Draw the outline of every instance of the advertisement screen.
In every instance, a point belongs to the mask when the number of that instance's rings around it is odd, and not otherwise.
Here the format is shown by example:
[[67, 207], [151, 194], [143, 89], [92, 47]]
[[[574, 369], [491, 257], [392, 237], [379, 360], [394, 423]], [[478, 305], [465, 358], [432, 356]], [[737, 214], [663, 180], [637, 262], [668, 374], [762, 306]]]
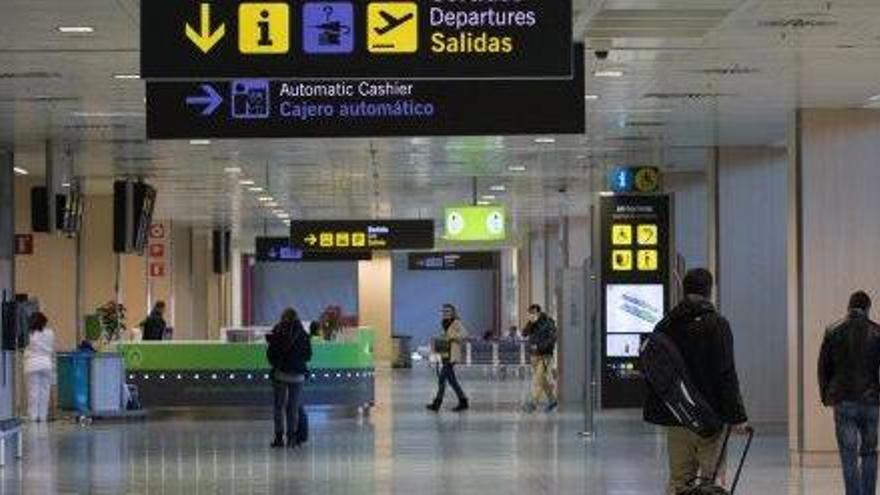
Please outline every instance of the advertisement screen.
[[608, 357], [618, 357], [623, 358], [638, 357], [640, 353], [641, 338], [641, 334], [609, 334], [607, 337], [607, 351], [606, 353]]
[[506, 239], [506, 209], [502, 206], [461, 206], [461, 207], [448, 207], [445, 212], [445, 230], [444, 239], [452, 241], [502, 241]]
[[609, 284], [606, 289], [607, 333], [650, 333], [663, 317], [664, 305], [664, 288], [662, 284]]

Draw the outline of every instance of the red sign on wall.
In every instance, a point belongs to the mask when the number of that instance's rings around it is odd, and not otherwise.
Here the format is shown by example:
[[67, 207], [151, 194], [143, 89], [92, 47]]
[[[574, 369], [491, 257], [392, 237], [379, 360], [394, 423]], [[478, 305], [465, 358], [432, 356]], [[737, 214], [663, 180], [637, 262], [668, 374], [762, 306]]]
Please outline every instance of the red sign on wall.
[[155, 239], [164, 239], [165, 235], [165, 228], [163, 224], [152, 224], [150, 228], [150, 238]]
[[165, 262], [154, 262], [150, 264], [150, 277], [164, 277], [165, 273]]
[[15, 234], [15, 255], [34, 255], [34, 239], [32, 234]]
[[165, 255], [165, 248], [164, 244], [151, 244], [149, 247], [149, 256], [152, 258], [163, 258]]

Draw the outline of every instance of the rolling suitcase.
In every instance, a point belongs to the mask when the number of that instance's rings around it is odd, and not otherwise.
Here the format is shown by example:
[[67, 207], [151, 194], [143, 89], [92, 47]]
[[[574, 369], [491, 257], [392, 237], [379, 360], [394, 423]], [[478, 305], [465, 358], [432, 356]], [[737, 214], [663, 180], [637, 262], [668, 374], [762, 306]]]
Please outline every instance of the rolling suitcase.
[[674, 341], [668, 336], [662, 333], [654, 332], [646, 339], [640, 351], [643, 375], [651, 388], [681, 425], [704, 438], [711, 438], [720, 432], [724, 426], [722, 420], [698, 390], [691, 379], [686, 363]]
[[299, 407], [298, 418], [296, 434], [296, 443], [300, 445], [308, 442], [309, 434], [309, 419], [304, 407]]
[[747, 440], [738, 464], [734, 478], [732, 482], [730, 492], [716, 483], [718, 475], [725, 458], [725, 454], [731, 435], [731, 431], [728, 427], [721, 451], [711, 480], [707, 479], [698, 479], [693, 481], [690, 487], [678, 495], [734, 495], [736, 489], [738, 485], [754, 436], [754, 430], [749, 428], [747, 434]]

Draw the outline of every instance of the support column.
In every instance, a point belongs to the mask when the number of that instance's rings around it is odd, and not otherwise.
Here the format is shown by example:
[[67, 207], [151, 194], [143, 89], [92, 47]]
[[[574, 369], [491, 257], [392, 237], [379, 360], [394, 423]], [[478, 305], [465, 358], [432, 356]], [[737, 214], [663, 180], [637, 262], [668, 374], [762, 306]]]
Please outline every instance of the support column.
[[14, 184], [15, 180], [13, 153], [6, 151], [0, 150], [0, 291], [14, 291], [14, 257], [15, 209]]
[[376, 331], [374, 354], [377, 363], [390, 364], [391, 358], [391, 337], [393, 330], [392, 274], [393, 268], [391, 252], [374, 252], [372, 261], [358, 261], [358, 293], [359, 321], [360, 325], [372, 327]]

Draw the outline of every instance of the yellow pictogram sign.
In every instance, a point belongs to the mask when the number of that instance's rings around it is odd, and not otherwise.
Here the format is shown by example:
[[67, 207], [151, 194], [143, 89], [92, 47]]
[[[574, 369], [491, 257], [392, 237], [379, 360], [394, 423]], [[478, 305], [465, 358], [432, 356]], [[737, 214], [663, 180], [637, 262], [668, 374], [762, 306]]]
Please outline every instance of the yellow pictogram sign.
[[289, 51], [290, 41], [290, 9], [288, 4], [282, 3], [244, 3], [239, 6], [239, 17], [238, 21], [239, 35], [239, 51], [244, 54], [283, 54]]
[[418, 7], [416, 3], [408, 2], [373, 2], [368, 5], [367, 12], [367, 41], [369, 53], [415, 53], [418, 49]]
[[334, 234], [331, 232], [322, 232], [319, 237], [320, 239], [320, 247], [325, 248], [332, 248], [334, 245]]
[[659, 191], [660, 182], [660, 178], [658, 170], [652, 167], [644, 167], [637, 170], [634, 182], [636, 190], [643, 193], [651, 193]]
[[639, 245], [646, 246], [654, 246], [658, 244], [658, 227], [654, 224], [645, 224], [637, 226], [637, 240]]
[[354, 232], [351, 236], [351, 243], [352, 247], [366, 247], [366, 234], [361, 232]]
[[629, 250], [612, 250], [612, 271], [631, 271], [633, 268], [633, 252]]
[[639, 271], [658, 271], [658, 251], [654, 250], [639, 250], [637, 254], [637, 266]]
[[350, 243], [350, 236], [349, 232], [336, 232], [336, 247], [344, 248], [345, 247], [349, 247]]
[[200, 22], [198, 30], [194, 28], [188, 23], [185, 24], [185, 34], [190, 41], [204, 53], [207, 54], [225, 35], [225, 24], [220, 24], [217, 29], [212, 31], [211, 24], [211, 5], [203, 2], [200, 6]]
[[612, 245], [619, 246], [627, 246], [632, 244], [632, 226], [625, 224], [616, 224], [612, 226]]

